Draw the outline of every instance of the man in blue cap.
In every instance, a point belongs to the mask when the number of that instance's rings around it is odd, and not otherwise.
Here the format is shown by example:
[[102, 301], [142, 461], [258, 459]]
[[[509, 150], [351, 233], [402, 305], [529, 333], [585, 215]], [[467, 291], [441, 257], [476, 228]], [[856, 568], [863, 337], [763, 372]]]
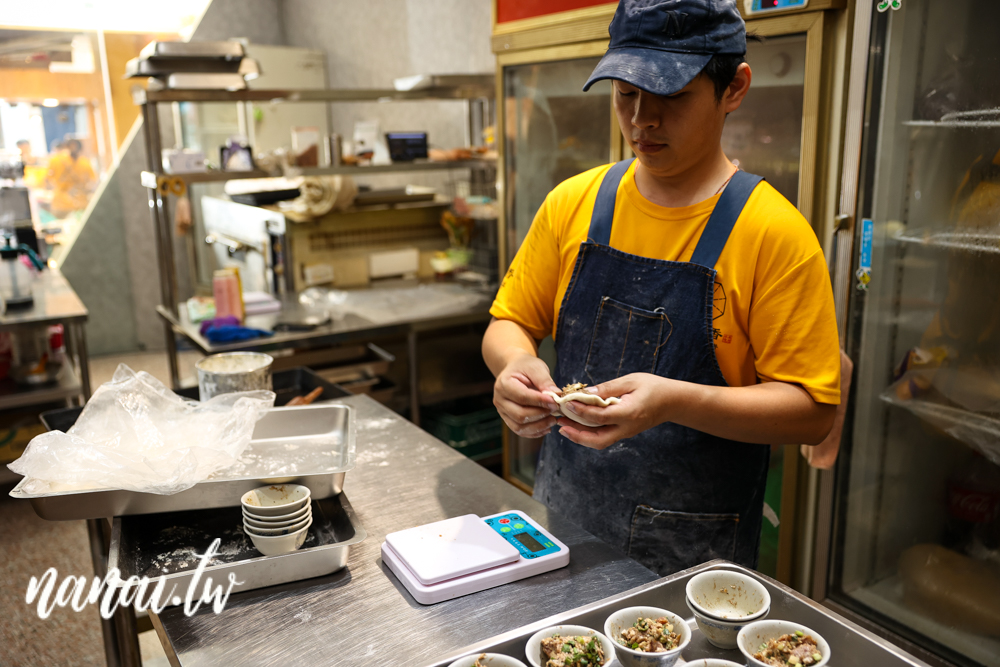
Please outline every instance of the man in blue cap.
[[[494, 402], [507, 425], [521, 437], [545, 437], [536, 477], [535, 497], [663, 575], [718, 557], [756, 566], [770, 444], [819, 444], [830, 430], [840, 398], [838, 339], [831, 286], [823, 253], [809, 224], [790, 203], [762, 179], [738, 170], [722, 151], [721, 136], [727, 114], [738, 109], [751, 84], [744, 24], [733, 0], [621, 0], [610, 27], [610, 46], [584, 88], [603, 78], [612, 80], [614, 107], [623, 135], [638, 159], [594, 169], [564, 181], [547, 196], [505, 278], [490, 313], [495, 317], [483, 340], [484, 359], [497, 377]], [[576, 382], [591, 385], [586, 391], [621, 402], [605, 407], [567, 403], [572, 419], [560, 415], [551, 393]], [[537, 356], [538, 341], [551, 333], [559, 358], [553, 374]]]

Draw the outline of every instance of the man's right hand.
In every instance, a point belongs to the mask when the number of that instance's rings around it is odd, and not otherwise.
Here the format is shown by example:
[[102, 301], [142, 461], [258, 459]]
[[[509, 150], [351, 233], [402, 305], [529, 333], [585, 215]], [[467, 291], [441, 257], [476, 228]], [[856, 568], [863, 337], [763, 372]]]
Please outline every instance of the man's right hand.
[[494, 403], [500, 415], [509, 428], [519, 436], [527, 438], [536, 438], [544, 436], [557, 422], [557, 418], [552, 416], [552, 412], [558, 412], [558, 407], [551, 397], [542, 392], [549, 391], [560, 391], [552, 380], [548, 368], [544, 361], [526, 352], [513, 358], [497, 376], [494, 389]]

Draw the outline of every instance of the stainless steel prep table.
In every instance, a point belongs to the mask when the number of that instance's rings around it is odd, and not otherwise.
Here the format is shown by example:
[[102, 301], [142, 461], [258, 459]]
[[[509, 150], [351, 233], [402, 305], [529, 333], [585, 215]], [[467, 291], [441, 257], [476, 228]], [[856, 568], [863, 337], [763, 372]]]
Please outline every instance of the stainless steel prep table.
[[[296, 347], [316, 347], [356, 342], [366, 342], [373, 337], [399, 335], [406, 335], [410, 361], [409, 371], [410, 407], [411, 421], [420, 425], [420, 407], [419, 380], [416, 361], [418, 338], [421, 333], [456, 326], [490, 321], [489, 309], [492, 304], [492, 296], [479, 306], [438, 316], [377, 323], [352, 313], [309, 331], [275, 333], [273, 336], [225, 344], [212, 344], [199, 331], [199, 325], [191, 322], [182, 303], [177, 315], [163, 306], [157, 306], [157, 313], [174, 332], [187, 338], [204, 354], [249, 350], [267, 352]], [[248, 316], [246, 326], [270, 331], [278, 321], [293, 321], [307, 315], [294, 294], [281, 296], [282, 308], [280, 312]], [[168, 342], [172, 388], [177, 389], [180, 385], [176, 346]]]
[[[356, 407], [357, 466], [347, 477], [344, 489], [369, 537], [351, 553], [347, 569], [330, 576], [232, 596], [221, 615], [200, 612], [188, 619], [181, 608], [167, 609], [152, 620], [172, 664], [188, 667], [224, 664], [228, 667], [271, 665], [428, 665], [470, 644], [655, 580], [656, 575], [516, 489], [364, 395], [340, 400]], [[468, 513], [485, 515], [508, 510], [524, 511], [571, 548], [571, 564], [566, 568], [432, 606], [418, 605], [380, 561], [380, 544], [389, 532]], [[390, 628], [390, 639], [381, 638], [380, 628]]]

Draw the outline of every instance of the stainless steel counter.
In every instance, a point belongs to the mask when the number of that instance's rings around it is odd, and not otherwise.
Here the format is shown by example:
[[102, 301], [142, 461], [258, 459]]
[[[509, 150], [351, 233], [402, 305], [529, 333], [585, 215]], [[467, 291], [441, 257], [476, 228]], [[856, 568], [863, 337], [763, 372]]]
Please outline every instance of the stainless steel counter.
[[[357, 468], [348, 473], [344, 489], [369, 537], [351, 553], [348, 567], [335, 575], [232, 596], [220, 615], [202, 611], [188, 619], [181, 608], [167, 609], [153, 621], [170, 659], [185, 667], [223, 664], [227, 667], [275, 665], [429, 665], [464, 647], [555, 614], [600, 600], [656, 579], [655, 575], [531, 498], [367, 397], [357, 396], [342, 400], [357, 409]], [[389, 532], [468, 513], [484, 515], [510, 510], [524, 511], [570, 547], [572, 560], [566, 568], [425, 608], [416, 602], [381, 562], [379, 552], [384, 536]], [[390, 640], [379, 638], [384, 627], [389, 627]]]

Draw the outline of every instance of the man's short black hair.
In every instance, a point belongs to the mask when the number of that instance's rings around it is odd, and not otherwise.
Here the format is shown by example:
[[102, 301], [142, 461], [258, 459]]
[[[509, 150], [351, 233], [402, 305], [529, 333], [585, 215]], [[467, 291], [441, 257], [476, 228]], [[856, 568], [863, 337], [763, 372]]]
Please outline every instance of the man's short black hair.
[[[740, 64], [746, 62], [745, 55], [736, 55], [718, 54], [713, 56], [701, 72], [712, 81], [715, 91], [715, 95], [717, 103], [721, 102], [726, 90], [733, 80]], [[763, 42], [762, 38], [755, 34], [747, 33], [747, 42]]]

